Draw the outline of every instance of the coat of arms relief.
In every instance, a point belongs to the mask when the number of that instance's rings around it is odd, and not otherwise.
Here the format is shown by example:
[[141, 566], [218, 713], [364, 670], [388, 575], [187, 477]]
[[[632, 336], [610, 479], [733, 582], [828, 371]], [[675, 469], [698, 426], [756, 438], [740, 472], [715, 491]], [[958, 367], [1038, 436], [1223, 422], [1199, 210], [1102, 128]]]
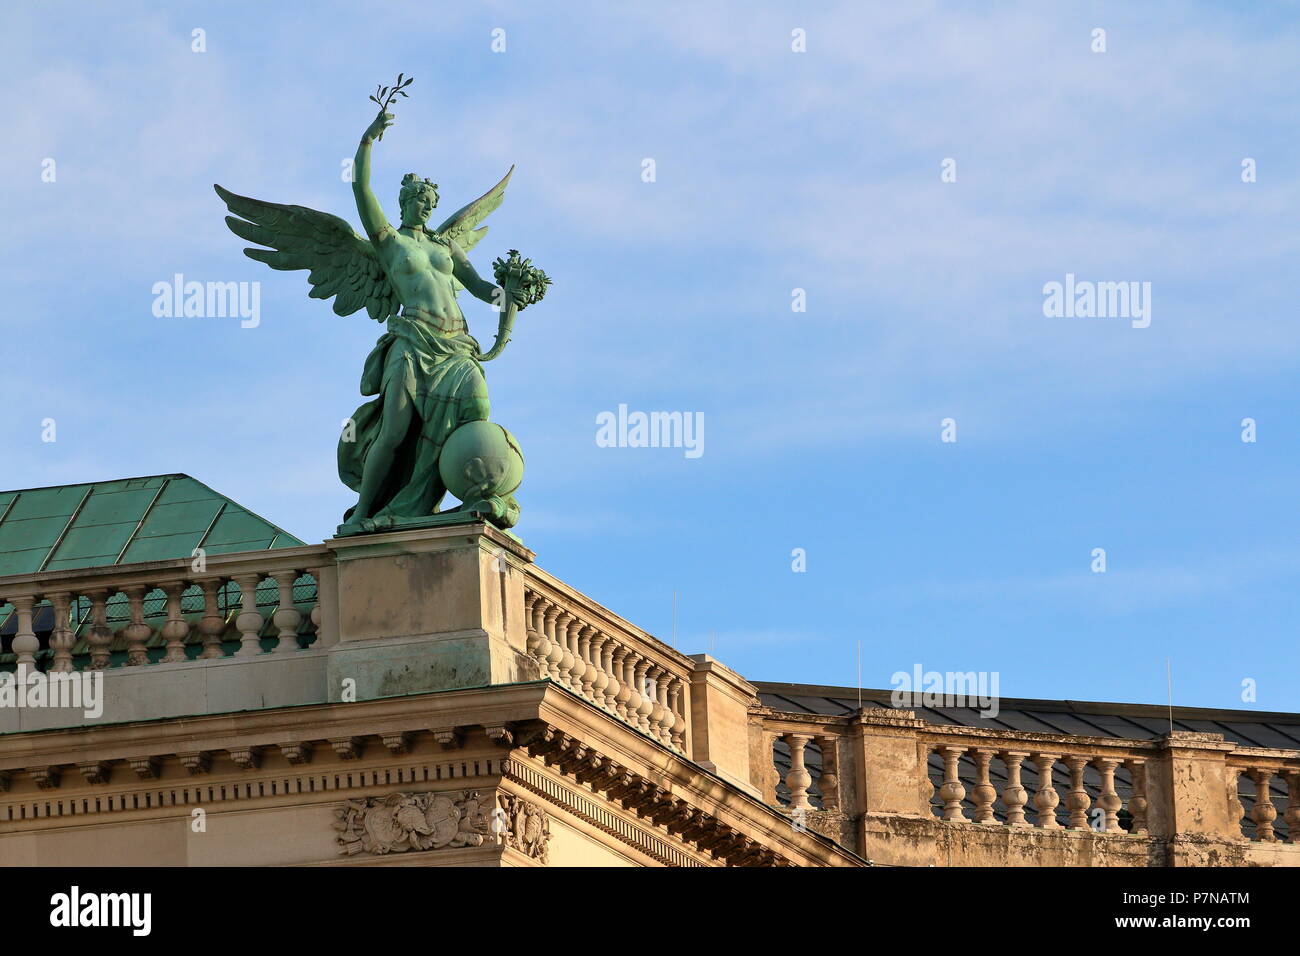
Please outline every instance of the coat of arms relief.
[[538, 805], [511, 794], [477, 790], [397, 794], [349, 800], [335, 812], [339, 819], [335, 824], [340, 855], [353, 855], [364, 852], [378, 855], [445, 848], [479, 847], [490, 843], [507, 846], [545, 864], [551, 830], [545, 812]]

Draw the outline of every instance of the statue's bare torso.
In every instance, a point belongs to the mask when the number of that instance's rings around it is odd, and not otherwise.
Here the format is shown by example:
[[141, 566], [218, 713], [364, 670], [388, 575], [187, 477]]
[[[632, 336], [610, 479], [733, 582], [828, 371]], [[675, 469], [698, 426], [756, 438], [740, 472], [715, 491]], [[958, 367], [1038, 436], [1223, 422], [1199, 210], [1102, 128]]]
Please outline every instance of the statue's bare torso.
[[388, 232], [377, 245], [382, 264], [408, 313], [414, 311], [418, 317], [435, 321], [441, 331], [457, 331], [464, 328], [464, 318], [457, 301], [454, 280], [455, 263], [449, 240], [432, 238], [425, 230], [404, 228]]

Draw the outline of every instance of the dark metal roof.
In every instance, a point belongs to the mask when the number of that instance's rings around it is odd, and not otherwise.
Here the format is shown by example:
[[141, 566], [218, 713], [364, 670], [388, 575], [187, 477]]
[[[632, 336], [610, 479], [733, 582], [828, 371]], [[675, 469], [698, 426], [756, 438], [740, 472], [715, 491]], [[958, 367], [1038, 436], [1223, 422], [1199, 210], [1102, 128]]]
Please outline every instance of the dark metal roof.
[[[1171, 729], [1185, 731], [1218, 733], [1240, 745], [1300, 750], [1300, 714], [1258, 711], [1176, 707], [1156, 705], [1055, 700], [1000, 698], [997, 717], [981, 717], [978, 707], [907, 707], [929, 723], [992, 729], [1148, 740], [1159, 738]], [[764, 682], [756, 682], [761, 702], [774, 710], [825, 715], [850, 715], [858, 709], [860, 693], [863, 707], [890, 706], [892, 691]]]
[[187, 475], [175, 474], [0, 492], [0, 576], [93, 567], [190, 557], [200, 545], [209, 554], [298, 546], [305, 543]]

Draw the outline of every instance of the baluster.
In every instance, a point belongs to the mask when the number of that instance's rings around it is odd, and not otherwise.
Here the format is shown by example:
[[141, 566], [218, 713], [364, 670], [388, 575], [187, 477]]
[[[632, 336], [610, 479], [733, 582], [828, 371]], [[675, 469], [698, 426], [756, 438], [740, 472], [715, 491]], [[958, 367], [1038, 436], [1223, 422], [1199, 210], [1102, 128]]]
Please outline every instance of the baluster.
[[1021, 781], [1022, 762], [1029, 754], [1028, 752], [1004, 751], [999, 754], [1006, 768], [1007, 783], [1002, 792], [1002, 800], [1006, 808], [1006, 823], [1010, 826], [1028, 826], [1025, 816], [1024, 808], [1028, 801], [1028, 794]]
[[823, 809], [829, 811], [838, 811], [841, 806], [838, 751], [837, 746], [838, 738], [831, 736], [818, 736], [817, 740], [822, 756], [822, 772], [818, 782], [821, 792]]
[[321, 604], [318, 596], [309, 613], [309, 619], [311, 623], [314, 638], [313, 647], [318, 648], [325, 646], [321, 633], [322, 620], [323, 616]]
[[651, 700], [651, 712], [647, 717], [650, 735], [661, 741], [666, 740], [665, 723], [667, 716], [667, 709], [664, 705], [665, 682], [664, 670], [656, 665], [651, 667], [647, 673], [647, 682]]
[[72, 596], [69, 592], [58, 592], [47, 596], [53, 606], [55, 616], [54, 627], [49, 640], [50, 646], [53, 651], [53, 658], [49, 671], [67, 673], [75, 670], [71, 650], [75, 643], [75, 636], [70, 623], [70, 607]]
[[533, 593], [530, 639], [535, 649], [535, 658], [539, 666], [541, 677], [555, 680], [559, 651], [552, 639], [554, 618], [558, 612], [554, 605], [537, 594]]
[[539, 631], [541, 597], [534, 592], [528, 591], [525, 598], [526, 612], [526, 650], [529, 656], [540, 663], [545, 656], [542, 647], [543, 638]]
[[278, 605], [271, 618], [277, 629], [277, 644], [273, 652], [280, 655], [293, 653], [300, 650], [297, 637], [297, 631], [302, 619], [302, 613], [295, 607], [293, 595], [293, 586], [300, 573], [296, 570], [276, 571], [272, 576], [278, 586], [279, 594]]
[[651, 666], [651, 662], [645, 658], [639, 658], [635, 670], [636, 685], [639, 696], [639, 703], [633, 718], [637, 726], [645, 733], [649, 733], [650, 729], [649, 717], [653, 710], [653, 704], [646, 678], [647, 673]]
[[547, 653], [546, 665], [548, 678], [562, 685], [561, 670], [563, 662], [563, 648], [559, 641], [558, 634], [559, 618], [562, 612], [558, 606], [548, 601], [544, 611], [544, 633], [547, 639], [546, 643]]
[[1064, 759], [1070, 773], [1071, 789], [1067, 796], [1066, 806], [1069, 811], [1068, 826], [1073, 829], [1089, 829], [1088, 810], [1092, 802], [1084, 785], [1084, 773], [1090, 758], [1077, 755], [1067, 755]]
[[34, 669], [36, 664], [35, 655], [40, 649], [39, 641], [33, 629], [33, 608], [36, 599], [34, 595], [18, 595], [9, 598], [17, 613], [17, 628], [11, 648], [16, 656], [16, 664], [18, 668], [30, 667]]
[[543, 655], [540, 661], [543, 676], [559, 684], [559, 665], [562, 659], [562, 651], [556, 639], [556, 623], [559, 613], [558, 607], [544, 598], [539, 604], [539, 653]]
[[110, 595], [108, 589], [94, 589], [87, 594], [91, 601], [90, 622], [87, 632], [87, 641], [89, 649], [91, 670], [101, 670], [107, 668], [110, 662], [113, 633], [107, 622], [107, 600]]
[[639, 658], [635, 653], [629, 650], [625, 659], [626, 684], [629, 692], [626, 704], [626, 711], [625, 720], [630, 724], [636, 727], [639, 717], [639, 709], [642, 702], [641, 687], [638, 682], [637, 669]]
[[167, 618], [161, 632], [166, 642], [163, 662], [179, 662], [186, 661], [185, 641], [190, 632], [190, 628], [182, 613], [182, 596], [188, 584], [181, 581], [162, 585], [166, 600], [166, 612]]
[[653, 737], [657, 737], [657, 725], [654, 719], [659, 710], [660, 706], [656, 696], [657, 689], [655, 679], [658, 669], [653, 662], [647, 659], [647, 666], [641, 681], [643, 701], [647, 704], [649, 708], [645, 715], [643, 731]]
[[977, 749], [973, 751], [976, 770], [976, 782], [972, 792], [972, 798], [975, 805], [974, 821], [980, 824], [991, 824], [996, 822], [993, 807], [998, 793], [989, 780], [990, 764], [995, 751], [984, 749]]
[[1145, 760], [1138, 758], [1129, 758], [1124, 761], [1124, 765], [1129, 771], [1132, 783], [1132, 795], [1129, 801], [1129, 811], [1132, 817], [1132, 834], [1145, 834], [1148, 829], [1147, 817], [1148, 803], [1146, 792], [1146, 777]]
[[776, 750], [777, 743], [784, 737], [780, 734], [763, 732], [762, 737], [768, 759], [760, 770], [762, 776], [763, 794], [763, 800], [770, 805], [776, 806], [779, 802], [777, 790], [782, 781], [777, 762], [778, 756]]
[[618, 679], [618, 667], [614, 660], [618, 645], [613, 637], [608, 637], [602, 647], [602, 669], [606, 678], [606, 684], [604, 689], [605, 707], [612, 713], [617, 713], [617, 696], [622, 685]]
[[630, 653], [627, 647], [620, 645], [613, 650], [612, 663], [617, 681], [617, 691], [614, 698], [616, 712], [621, 719], [628, 720], [629, 704], [632, 694], [632, 689], [628, 681], [627, 662]]
[[337, 570], [335, 565], [325, 565], [320, 567], [308, 569], [316, 583], [316, 601], [311, 612], [311, 620], [315, 628], [315, 640], [312, 646], [318, 649], [335, 646], [339, 641], [338, 622]]
[[568, 631], [570, 622], [574, 620], [574, 616], [566, 611], [560, 610], [556, 619], [556, 639], [560, 646], [561, 658], [558, 664], [559, 681], [565, 686], [572, 689], [573, 685], [572, 675], [575, 668], [575, 661], [574, 656], [570, 648]]
[[967, 820], [961, 803], [966, 795], [966, 790], [960, 780], [959, 771], [959, 760], [965, 751], [965, 747], [941, 746], [937, 748], [944, 761], [944, 781], [938, 792], [944, 804], [943, 820]]
[[1264, 842], [1277, 842], [1273, 822], [1276, 818], [1277, 811], [1271, 800], [1270, 787], [1272, 771], [1262, 768], [1253, 768], [1247, 771], [1249, 777], [1256, 785], [1256, 800], [1250, 816], [1256, 825], [1257, 840]]
[[805, 767], [805, 748], [810, 739], [810, 735], [794, 734], [786, 734], [783, 738], [789, 746], [791, 757], [791, 768], [784, 781], [790, 792], [790, 801], [789, 810], [794, 811], [812, 809], [808, 797], [808, 788], [812, 781], [811, 775]]
[[550, 650], [550, 642], [547, 631], [546, 620], [546, 614], [550, 604], [538, 594], [533, 607], [532, 625], [536, 633], [537, 649], [537, 658], [542, 678], [548, 678], [551, 673], [548, 657]]
[[1060, 825], [1056, 818], [1056, 809], [1059, 803], [1059, 796], [1053, 783], [1053, 769], [1059, 755], [1039, 753], [1032, 757], [1038, 771], [1038, 788], [1034, 795], [1034, 805], [1037, 812], [1036, 827], [1046, 829], [1058, 829]]
[[590, 625], [582, 624], [575, 627], [578, 642], [580, 666], [578, 673], [582, 696], [590, 701], [595, 699], [594, 692], [597, 670], [591, 659], [591, 639], [596, 629]]
[[222, 581], [218, 578], [209, 578], [197, 582], [202, 590], [204, 601], [204, 613], [198, 624], [198, 629], [202, 637], [203, 649], [199, 655], [199, 659], [215, 659], [223, 657], [222, 639], [226, 626], [226, 619], [220, 608], [218, 591]]
[[1284, 817], [1288, 827], [1287, 842], [1293, 844], [1300, 844], [1300, 769], [1286, 772], [1286, 779], [1288, 787], [1288, 802]]
[[1122, 801], [1115, 788], [1115, 772], [1120, 760], [1109, 758], [1096, 758], [1092, 762], [1101, 775], [1101, 786], [1097, 804], [1104, 811], [1103, 832], [1115, 833], [1120, 831], [1118, 813], [1122, 805]]
[[559, 608], [555, 622], [555, 637], [560, 649], [560, 659], [557, 665], [559, 682], [564, 686], [571, 688], [572, 684], [571, 676], [574, 665], [574, 658], [568, 642], [568, 626], [573, 618], [571, 614]]
[[583, 689], [583, 678], [588, 666], [583, 656], [580, 639], [580, 635], [585, 626], [576, 615], [571, 614], [566, 627], [566, 637], [570, 654], [573, 662], [570, 671], [570, 685], [574, 692], [582, 696], [587, 696]]
[[129, 601], [130, 622], [122, 631], [128, 642], [126, 666], [141, 666], [149, 663], [146, 644], [153, 632], [151, 626], [145, 622], [143, 604], [144, 595], [151, 589], [145, 585], [133, 585], [122, 589]]
[[592, 699], [596, 705], [603, 708], [607, 707], [606, 691], [610, 679], [603, 665], [602, 658], [603, 649], [610, 639], [594, 628], [592, 630], [589, 655], [595, 674], [592, 685]]
[[234, 579], [240, 590], [241, 611], [236, 618], [236, 626], [241, 635], [240, 646], [235, 655], [239, 657], [251, 657], [261, 654], [260, 633], [264, 623], [262, 616], [257, 607], [257, 588], [262, 576], [254, 573], [236, 576]]
[[676, 717], [672, 710], [669, 697], [669, 685], [672, 675], [665, 669], [661, 668], [659, 674], [656, 678], [657, 698], [660, 708], [658, 715], [658, 725], [659, 737], [665, 745], [672, 745], [672, 731], [675, 725]]
[[1244, 827], [1241, 822], [1245, 814], [1245, 809], [1239, 795], [1239, 777], [1243, 768], [1227, 766], [1227, 800], [1230, 819], [1236, 822], [1238, 829], [1238, 838], [1244, 838]]
[[674, 712], [674, 723], [671, 735], [674, 747], [680, 752], [685, 752], [685, 731], [686, 727], [685, 706], [685, 685], [681, 678], [674, 677], [672, 684], [672, 708]]

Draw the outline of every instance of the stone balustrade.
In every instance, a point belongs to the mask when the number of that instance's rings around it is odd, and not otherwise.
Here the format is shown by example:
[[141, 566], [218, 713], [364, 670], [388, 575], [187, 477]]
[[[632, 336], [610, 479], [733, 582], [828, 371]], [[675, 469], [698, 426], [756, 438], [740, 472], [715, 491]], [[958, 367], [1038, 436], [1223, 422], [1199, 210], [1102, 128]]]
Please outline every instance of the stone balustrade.
[[[992, 735], [981, 729], [927, 726], [918, 736], [918, 745], [926, 759], [918, 762], [927, 787], [934, 791], [933, 814], [944, 820], [1048, 829], [1087, 829], [1100, 833], [1147, 832], [1146, 763], [1157, 745], [1153, 742], [1098, 738], [1060, 737], [1045, 742], [1041, 734]], [[807, 717], [801, 722], [788, 713], [765, 721], [774, 755], [775, 783], [769, 790], [790, 812], [802, 810], [843, 810], [841, 755], [853, 724], [851, 717]]]
[[[873, 707], [838, 715], [778, 711], [756, 703], [748, 710], [755, 762], [753, 779], [766, 803], [783, 808], [795, 827], [807, 827], [894, 862], [921, 866], [944, 846], [967, 865], [1001, 859], [1002, 865], [1154, 865], [1205, 865], [1230, 859], [1233, 865], [1300, 865], [1293, 845], [1300, 842], [1300, 751], [1247, 747], [1224, 740], [1221, 734], [1178, 731], [1147, 739], [1025, 732], [928, 723], [909, 710]], [[960, 836], [953, 826], [979, 828], [986, 837]], [[1098, 838], [1098, 843], [1078, 843], [1075, 834]]]
[[[200, 570], [187, 559], [0, 577], [0, 670], [23, 668], [56, 672], [111, 670], [124, 674], [149, 665], [180, 664], [200, 665], [216, 661], [287, 660], [306, 647], [350, 652], [340, 658], [339, 672], [365, 674], [365, 667], [354, 663], [355, 654], [375, 656], [369, 645], [374, 636], [354, 613], [346, 640], [340, 643], [337, 587], [340, 561], [337, 544], [207, 556]], [[678, 753], [690, 751], [691, 695], [696, 663], [533, 566], [527, 566], [515, 600], [525, 625], [520, 636], [538, 673]], [[284, 700], [298, 694], [308, 703], [327, 692], [314, 671], [281, 682]], [[456, 629], [443, 620], [414, 621], [411, 626]], [[140, 688], [138, 693], [169, 695], [165, 687]], [[224, 689], [215, 691], [212, 699], [230, 700]], [[114, 709], [136, 715], [138, 709]]]
[[[1280, 757], [1277, 752], [1259, 748], [1242, 748], [1229, 755], [1227, 761], [1228, 782], [1227, 795], [1230, 818], [1241, 823], [1243, 836], [1253, 842], [1268, 843], [1286, 842], [1300, 845], [1300, 754], [1288, 759]], [[1275, 801], [1280, 795], [1284, 801], [1285, 807], [1281, 821]]]
[[685, 753], [692, 661], [590, 601], [563, 587], [535, 568], [525, 588], [528, 655], [537, 663], [541, 674], [679, 753]]
[[1109, 835], [1148, 833], [1147, 763], [1158, 748], [1156, 742], [1111, 738], [1065, 737], [1043, 740], [1050, 735], [1013, 733], [995, 734], [976, 728], [934, 727], [919, 735], [927, 755], [926, 770], [937, 797], [935, 811], [944, 821], [965, 821], [988, 825], [1083, 830]]
[[[818, 732], [821, 728], [809, 727], [806, 732], [787, 731], [776, 736], [788, 754], [788, 767], [780, 778], [788, 808], [792, 812], [814, 809], [837, 811], [841, 806], [838, 748], [839, 734]], [[810, 768], [810, 759], [815, 753], [817, 774], [815, 780]]]
[[7, 667], [63, 672], [211, 660], [228, 656], [290, 655], [302, 649], [300, 637], [324, 647], [337, 638], [323, 627], [320, 598], [322, 569], [332, 568], [333, 556], [321, 546], [206, 556], [199, 571], [191, 561], [178, 560], [0, 577], [0, 620], [5, 634], [11, 634]]
[[851, 752], [852, 718], [775, 712], [760, 710], [750, 715], [758, 718], [762, 733], [762, 751], [768, 759], [767, 767], [758, 770], [763, 796], [768, 802], [782, 805], [790, 814], [803, 816], [809, 811], [838, 812], [851, 809], [852, 800], [846, 791], [847, 755]]

